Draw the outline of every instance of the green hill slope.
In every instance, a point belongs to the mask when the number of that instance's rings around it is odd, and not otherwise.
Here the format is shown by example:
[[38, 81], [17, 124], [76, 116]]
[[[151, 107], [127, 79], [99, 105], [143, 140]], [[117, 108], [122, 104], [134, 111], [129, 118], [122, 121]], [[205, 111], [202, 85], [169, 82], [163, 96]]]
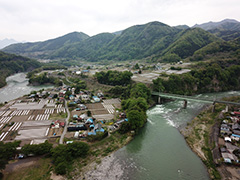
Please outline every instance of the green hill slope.
[[75, 42], [80, 42], [88, 38], [89, 38], [89, 36], [81, 32], [73, 32], [54, 39], [47, 40], [47, 41], [31, 43], [24, 43], [14, 44], [7, 47], [2, 50], [5, 52], [13, 53], [15, 54], [24, 55], [28, 57], [39, 58], [46, 58], [55, 51], [62, 47], [67, 45], [77, 43]]
[[152, 22], [147, 24], [141, 25], [133, 26], [125, 30], [118, 36], [113, 39], [107, 46], [103, 47], [99, 53], [99, 59], [121, 60], [136, 59], [141, 59], [152, 55], [161, 53], [165, 48], [167, 48], [172, 41], [174, 36], [182, 30], [176, 29], [178, 28], [173, 28], [165, 24], [158, 22]]
[[194, 28], [192, 29], [188, 29], [183, 31], [179, 34], [178, 35], [177, 39], [163, 52], [163, 55], [167, 56], [170, 54], [175, 54], [179, 56], [181, 58], [185, 58], [189, 56], [193, 55], [193, 53], [199, 49], [200, 49], [208, 44], [218, 40], [215, 36], [199, 28]]
[[192, 61], [209, 60], [234, 60], [239, 61], [240, 59], [240, 38], [237, 38], [237, 39], [230, 41], [225, 41], [221, 40], [214, 42], [213, 42], [198, 50], [194, 52], [193, 56], [189, 59]]
[[165, 24], [158, 22], [151, 22], [146, 24], [133, 26], [122, 31], [117, 35], [113, 33], [103, 33], [90, 37], [86, 34], [74, 32], [58, 38], [42, 42], [18, 44], [9, 46], [3, 49], [4, 51], [41, 59], [62, 59], [95, 61], [106, 60], [112, 60], [119, 61], [148, 58], [158, 60], [164, 59], [162, 60], [172, 61], [172, 59], [179, 60], [193, 55], [196, 50], [200, 49], [208, 44], [218, 40], [215, 36], [201, 29], [197, 28], [190, 29], [186, 27], [182, 28], [171, 27]]
[[97, 58], [95, 55], [97, 51], [110, 42], [116, 35], [109, 33], [102, 33], [97, 35], [96, 35], [84, 40], [85, 41], [78, 42], [74, 44], [69, 44], [62, 47], [57, 50], [49, 56], [51, 59], [60, 58], [71, 58], [75, 59], [77, 58], [88, 59], [90, 56], [92, 59]]

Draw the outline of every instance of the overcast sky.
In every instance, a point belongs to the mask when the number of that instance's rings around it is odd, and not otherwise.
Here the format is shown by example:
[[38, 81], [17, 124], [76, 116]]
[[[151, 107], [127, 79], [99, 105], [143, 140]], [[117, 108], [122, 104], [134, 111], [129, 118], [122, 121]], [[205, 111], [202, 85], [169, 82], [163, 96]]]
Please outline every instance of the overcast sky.
[[18, 41], [41, 41], [60, 36], [74, 31], [83, 32], [91, 36], [103, 32], [113, 32], [124, 29], [137, 24], [144, 24], [153, 21], [159, 21], [172, 26], [185, 24], [189, 26], [211, 21], [220, 21], [227, 18], [240, 20], [240, 15], [239, 11], [240, 7], [240, 0], [0, 0], [0, 22], [1, 26], [0, 31], [0, 40], [6, 38], [12, 38]]

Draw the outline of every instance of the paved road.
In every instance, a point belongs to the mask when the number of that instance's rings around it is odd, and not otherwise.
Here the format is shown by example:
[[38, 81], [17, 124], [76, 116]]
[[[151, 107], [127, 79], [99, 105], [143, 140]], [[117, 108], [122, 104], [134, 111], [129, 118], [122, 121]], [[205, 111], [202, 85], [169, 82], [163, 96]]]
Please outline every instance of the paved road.
[[65, 108], [67, 111], [68, 116], [67, 117], [65, 120], [65, 125], [64, 130], [62, 134], [60, 139], [59, 144], [63, 144], [64, 137], [67, 131], [67, 127], [70, 116], [70, 113], [67, 105], [67, 101], [65, 99]]

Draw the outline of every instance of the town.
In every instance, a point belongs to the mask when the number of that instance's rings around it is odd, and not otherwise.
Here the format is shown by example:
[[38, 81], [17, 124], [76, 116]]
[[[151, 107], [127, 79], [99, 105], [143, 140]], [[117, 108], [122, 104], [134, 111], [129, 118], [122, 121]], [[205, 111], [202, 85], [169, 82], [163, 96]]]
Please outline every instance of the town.
[[[228, 113], [226, 110], [222, 111], [229, 114], [226, 117], [227, 118], [223, 120], [219, 132], [220, 130], [220, 136], [218, 141], [218, 145], [216, 151], [220, 151], [221, 156], [223, 159], [222, 161], [225, 163], [235, 164], [239, 164], [240, 150], [240, 124], [240, 111], [234, 111], [230, 113]], [[220, 161], [221, 163], [221, 159], [217, 159]], [[216, 162], [217, 164], [220, 162]]]
[[[47, 140], [52, 143], [56, 143], [57, 138], [59, 142], [61, 136], [64, 136], [64, 143], [71, 143], [73, 139], [81, 139], [83, 142], [88, 135], [96, 135], [97, 132], [111, 132], [117, 130], [122, 122], [127, 121], [126, 115], [120, 111], [121, 107], [121, 100], [117, 98], [115, 99], [105, 99], [104, 94], [100, 92], [94, 95], [87, 91], [82, 91], [78, 94], [74, 94], [74, 88], [66, 87], [58, 87], [50, 90], [43, 90], [17, 100], [11, 101], [1, 108], [0, 113], [0, 129], [1, 127], [0, 141], [7, 142], [17, 140], [21, 140], [21, 146], [28, 144], [37, 144], [45, 142]], [[65, 107], [65, 96], [67, 91], [72, 93], [69, 96]], [[67, 107], [71, 110], [69, 119], [67, 119]], [[68, 128], [66, 134], [64, 134], [64, 128]]]

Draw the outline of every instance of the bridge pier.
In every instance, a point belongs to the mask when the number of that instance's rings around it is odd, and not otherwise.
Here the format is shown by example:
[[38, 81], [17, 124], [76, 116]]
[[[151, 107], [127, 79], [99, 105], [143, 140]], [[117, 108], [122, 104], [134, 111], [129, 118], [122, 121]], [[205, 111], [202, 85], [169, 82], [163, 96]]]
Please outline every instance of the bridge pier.
[[161, 98], [162, 97], [158, 96], [158, 104], [161, 104]]
[[225, 111], [228, 112], [229, 108], [229, 106], [227, 104], [226, 107]]
[[215, 111], [215, 102], [213, 102], [212, 109], [212, 113], [216, 112]]
[[186, 109], [187, 107], [187, 100], [184, 100], [183, 108]]

